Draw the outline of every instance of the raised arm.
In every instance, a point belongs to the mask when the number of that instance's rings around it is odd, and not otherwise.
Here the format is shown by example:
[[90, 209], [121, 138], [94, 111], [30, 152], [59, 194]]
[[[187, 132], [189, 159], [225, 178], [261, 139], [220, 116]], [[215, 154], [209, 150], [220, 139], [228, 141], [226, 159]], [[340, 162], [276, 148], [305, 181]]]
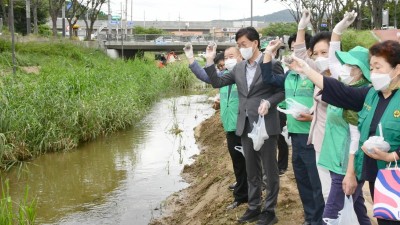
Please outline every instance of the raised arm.
[[329, 69], [331, 73], [331, 77], [335, 78], [336, 79], [338, 78], [341, 72], [341, 67], [342, 65], [336, 56], [336, 51], [340, 51], [342, 49], [340, 48], [341, 42], [341, 36], [344, 31], [353, 23], [357, 15], [358, 14], [353, 11], [351, 12], [346, 12], [343, 18], [334, 28], [332, 33], [330, 45], [329, 50]]
[[286, 76], [285, 75], [282, 66], [276, 67], [272, 61], [272, 52], [273, 52], [278, 49], [281, 45], [281, 41], [279, 40], [273, 40], [275, 41], [271, 41], [264, 52], [264, 57], [263, 62], [264, 63], [260, 64], [262, 76], [263, 83], [269, 85], [267, 84], [272, 85], [278, 87], [284, 87], [284, 81]]
[[323, 76], [308, 66], [306, 62], [292, 55], [292, 61], [289, 65], [290, 69], [300, 74], [304, 74], [318, 87], [322, 90], [322, 100], [328, 103], [341, 108], [353, 110], [358, 112], [362, 109], [365, 98], [370, 88], [371, 87], [364, 87], [360, 88], [352, 87], [347, 86], [335, 79]]
[[299, 22], [295, 45], [294, 46], [294, 52], [295, 56], [303, 60], [314, 69], [316, 70], [317, 68], [315, 63], [314, 60], [310, 59], [307, 53], [307, 51], [305, 41], [305, 35], [307, 26], [310, 22], [311, 14], [309, 10], [307, 9], [303, 9], [302, 14], [302, 16]]
[[224, 76], [219, 77], [218, 75], [213, 61], [216, 55], [216, 51], [217, 47], [216, 43], [211, 43], [207, 46], [206, 53], [206, 66], [205, 71], [210, 79], [210, 81], [211, 85], [215, 88], [219, 88], [225, 86], [235, 83], [234, 74], [236, 70], [237, 66], [234, 67], [232, 71], [229, 72], [224, 74]]

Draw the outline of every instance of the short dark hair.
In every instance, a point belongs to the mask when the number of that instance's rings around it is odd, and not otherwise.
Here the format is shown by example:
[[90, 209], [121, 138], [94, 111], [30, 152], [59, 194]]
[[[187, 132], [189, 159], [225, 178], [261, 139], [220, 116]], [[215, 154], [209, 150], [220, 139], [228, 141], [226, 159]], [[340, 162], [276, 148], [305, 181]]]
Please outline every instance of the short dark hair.
[[[289, 51], [291, 48], [292, 42], [295, 42], [297, 37], [297, 33], [292, 34], [289, 38], [288, 41]], [[310, 45], [310, 41], [312, 37], [309, 33], [305, 33], [305, 41], [306, 49], [309, 49]]]
[[219, 52], [221, 53], [217, 53], [215, 58], [214, 59], [214, 64], [218, 64], [219, 61], [224, 60], [224, 52]]
[[311, 52], [313, 52], [316, 44], [321, 41], [325, 41], [329, 44], [330, 42], [332, 33], [329, 31], [323, 31], [316, 34], [311, 38], [310, 45]]
[[390, 40], [374, 44], [369, 50], [371, 56], [376, 56], [385, 58], [385, 59], [392, 67], [393, 68], [400, 64], [400, 44], [396, 41]]
[[245, 27], [240, 29], [236, 32], [235, 39], [236, 41], [243, 36], [245, 36], [251, 41], [258, 41], [258, 50], [260, 47], [260, 38], [259, 34], [255, 28], [253, 27]]

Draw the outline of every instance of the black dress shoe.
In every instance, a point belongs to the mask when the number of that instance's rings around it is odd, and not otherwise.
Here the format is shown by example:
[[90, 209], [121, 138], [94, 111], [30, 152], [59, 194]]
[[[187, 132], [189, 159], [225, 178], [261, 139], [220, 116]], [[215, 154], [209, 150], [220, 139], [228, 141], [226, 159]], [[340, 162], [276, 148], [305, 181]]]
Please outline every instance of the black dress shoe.
[[312, 224], [306, 221], [303, 223], [301, 224], [304, 225], [310, 225]]
[[234, 183], [228, 186], [228, 189], [232, 191], [234, 191], [234, 190], [236, 186], [237, 182]]
[[279, 176], [283, 176], [285, 174], [286, 170], [284, 169], [280, 169], [279, 172]]
[[246, 211], [243, 215], [243, 216], [238, 219], [238, 222], [241, 223], [249, 222], [253, 222], [259, 219], [260, 214], [261, 212], [260, 208], [254, 210], [248, 209]]
[[278, 220], [275, 214], [275, 213], [268, 212], [265, 212], [261, 213], [261, 215], [259, 221], [255, 224], [258, 225], [272, 225], [278, 222]]

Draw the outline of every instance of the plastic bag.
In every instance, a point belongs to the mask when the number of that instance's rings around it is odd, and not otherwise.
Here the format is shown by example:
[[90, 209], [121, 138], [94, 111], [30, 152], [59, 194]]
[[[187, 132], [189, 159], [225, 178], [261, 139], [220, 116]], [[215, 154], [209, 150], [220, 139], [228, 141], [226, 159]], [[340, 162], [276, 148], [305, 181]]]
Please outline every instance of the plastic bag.
[[310, 109], [302, 104], [294, 100], [294, 99], [289, 98], [285, 100], [287, 104], [287, 109], [282, 109], [278, 107], [277, 106], [277, 110], [283, 113], [287, 114], [291, 114], [294, 118], [298, 118], [302, 112], [303, 113], [310, 114]]
[[390, 149], [390, 144], [385, 141], [384, 140], [382, 128], [382, 126], [380, 122], [378, 125], [380, 136], [372, 136], [368, 138], [369, 139], [364, 142], [364, 145], [369, 153], [374, 153], [374, 149], [373, 148], [375, 147], [381, 150], [381, 151], [388, 152]]
[[390, 146], [385, 140], [384, 142], [384, 138], [380, 136], [370, 136], [368, 140], [364, 142], [364, 146], [366, 147], [368, 152], [370, 153], [374, 153], [374, 147], [375, 147], [385, 152], [387, 152], [390, 150]]
[[333, 219], [323, 218], [324, 222], [328, 225], [360, 225], [356, 214], [354, 210], [354, 205], [353, 201], [352, 196], [347, 197], [346, 195], [344, 198], [344, 206], [342, 210], [338, 212], [338, 217], [337, 219]]
[[234, 149], [239, 152], [242, 153], [243, 157], [244, 155], [243, 147], [241, 146], [235, 146]]
[[247, 136], [253, 140], [253, 144], [254, 150], [259, 151], [264, 143], [265, 140], [269, 138], [265, 126], [264, 116], [260, 116], [259, 114], [259, 118], [257, 122], [253, 122], [253, 128], [251, 132]]

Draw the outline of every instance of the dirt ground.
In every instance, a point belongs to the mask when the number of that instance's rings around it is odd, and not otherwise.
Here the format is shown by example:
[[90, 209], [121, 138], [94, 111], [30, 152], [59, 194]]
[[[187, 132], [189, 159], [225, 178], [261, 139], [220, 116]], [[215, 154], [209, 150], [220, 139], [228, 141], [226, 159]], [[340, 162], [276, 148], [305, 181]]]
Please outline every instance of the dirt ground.
[[[219, 117], [219, 112], [195, 128], [195, 136], [201, 152], [196, 158], [193, 164], [184, 168], [182, 175], [186, 181], [190, 183], [189, 187], [170, 196], [163, 204], [163, 217], [154, 220], [149, 224], [156, 225], [164, 225], [179, 224], [186, 225], [215, 224], [238, 224], [237, 219], [244, 213], [247, 208], [247, 204], [242, 204], [238, 208], [226, 211], [226, 206], [233, 201], [232, 192], [228, 190], [228, 186], [235, 181], [233, 171], [231, 160], [229, 156], [224, 132]], [[280, 177], [280, 189], [276, 213], [279, 220], [278, 225], [299, 225], [304, 221], [303, 216], [303, 209], [299, 197], [292, 168], [289, 161], [289, 169], [284, 175]]]

